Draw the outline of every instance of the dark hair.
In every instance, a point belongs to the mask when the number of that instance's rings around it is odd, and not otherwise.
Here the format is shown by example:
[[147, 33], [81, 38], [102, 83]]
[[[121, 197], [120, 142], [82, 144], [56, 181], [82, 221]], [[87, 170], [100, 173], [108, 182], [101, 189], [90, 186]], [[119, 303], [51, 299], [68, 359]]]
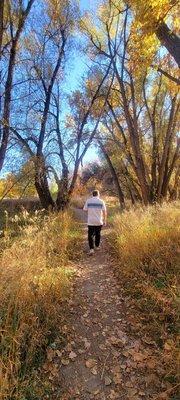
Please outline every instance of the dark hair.
[[93, 193], [93, 195], [94, 197], [99, 196], [99, 191], [98, 190], [94, 190]]

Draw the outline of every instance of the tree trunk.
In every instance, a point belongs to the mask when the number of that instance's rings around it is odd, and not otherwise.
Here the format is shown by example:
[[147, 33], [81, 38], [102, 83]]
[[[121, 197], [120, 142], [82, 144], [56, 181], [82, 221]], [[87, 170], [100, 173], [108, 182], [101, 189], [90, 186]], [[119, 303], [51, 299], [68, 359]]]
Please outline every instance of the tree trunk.
[[11, 102], [12, 92], [13, 76], [16, 56], [17, 47], [19, 39], [21, 34], [27, 17], [34, 2], [34, 0], [29, 0], [26, 10], [23, 13], [23, 17], [19, 19], [19, 22], [17, 30], [15, 36], [12, 40], [12, 44], [10, 52], [9, 62], [8, 67], [7, 78], [5, 86], [4, 106], [3, 117], [3, 121], [4, 127], [3, 125], [2, 139], [0, 147], [0, 171], [2, 169], [8, 144], [10, 129], [9, 127], [10, 113]]
[[150, 192], [150, 199], [152, 203], [156, 201], [157, 191], [157, 140], [155, 123], [155, 119], [153, 119], [152, 124], [153, 143], [152, 144], [152, 155], [151, 174], [151, 179], [152, 177]]
[[[54, 208], [55, 204], [53, 200], [49, 189], [48, 182], [46, 174], [45, 161], [44, 163], [43, 150], [44, 140], [48, 115], [50, 104], [54, 83], [58, 73], [62, 60], [64, 53], [64, 49], [66, 41], [64, 34], [61, 31], [62, 37], [62, 43], [56, 64], [51, 77], [50, 83], [47, 90], [45, 90], [46, 97], [44, 107], [40, 133], [37, 148], [36, 172], [35, 183], [36, 189], [38, 193], [41, 203], [45, 209]], [[59, 196], [56, 202], [57, 206], [60, 202]], [[68, 169], [67, 172], [68, 175]], [[58, 193], [59, 194], [60, 190]]]
[[50, 192], [48, 183], [44, 161], [43, 159], [38, 157], [35, 164], [35, 171], [36, 169], [35, 178], [35, 186], [41, 203], [42, 207], [48, 210], [54, 209], [55, 205]]
[[2, 135], [2, 140], [0, 148], [0, 169], [1, 171], [4, 162], [9, 136], [9, 128], [10, 110], [11, 96], [12, 86], [13, 74], [15, 62], [16, 51], [16, 47], [14, 44], [11, 49], [10, 56], [7, 78], [5, 88], [4, 110], [3, 115], [3, 121], [4, 123]]
[[142, 197], [145, 205], [149, 204], [149, 189], [148, 184], [146, 178], [146, 174], [144, 162], [140, 147], [138, 133], [132, 126], [130, 116], [126, 115], [126, 118], [127, 122], [129, 121], [128, 125], [130, 137], [130, 141], [136, 163], [136, 174], [139, 181], [141, 187]]
[[180, 165], [177, 169], [175, 176], [173, 189], [172, 190], [170, 194], [170, 199], [173, 200], [178, 200], [179, 196], [180, 188], [179, 182], [180, 178]]
[[51, 210], [55, 208], [55, 205], [51, 196], [48, 186], [47, 180], [46, 178], [44, 179], [41, 175], [41, 177], [37, 174], [35, 178], [35, 185], [42, 207], [47, 210]]
[[68, 206], [70, 199], [70, 194], [68, 190], [68, 179], [64, 177], [64, 178], [61, 179], [58, 186], [58, 192], [56, 201], [56, 205], [58, 210], [62, 210], [66, 208]]
[[128, 189], [130, 196], [132, 204], [133, 205], [135, 205], [136, 200], [135, 199], [134, 195], [129, 185], [128, 188]]
[[170, 110], [168, 126], [167, 129], [166, 134], [163, 151], [160, 167], [159, 172], [159, 176], [157, 192], [157, 200], [161, 200], [160, 199], [162, 195], [162, 190], [163, 182], [165, 174], [165, 171], [167, 160], [169, 149], [170, 143], [171, 145], [172, 128], [173, 124], [173, 120], [175, 109], [176, 97], [174, 97], [172, 101], [171, 110]]
[[114, 183], [116, 187], [119, 200], [120, 206], [122, 210], [125, 208], [125, 204], [124, 195], [120, 185], [118, 177], [114, 167], [108, 154], [105, 148], [99, 139], [98, 141], [99, 145], [109, 166]]
[[144, 204], [147, 205], [149, 202], [149, 187], [146, 178], [146, 172], [142, 153], [141, 151], [139, 137], [138, 132], [136, 128], [133, 124], [131, 113], [129, 109], [129, 105], [127, 99], [124, 84], [119, 74], [115, 61], [113, 59], [113, 63], [117, 79], [120, 87], [122, 98], [124, 111], [126, 119], [126, 121], [129, 133], [130, 141], [136, 165], [136, 174], [140, 184], [141, 188], [142, 196]]
[[0, 0], [0, 60], [1, 58], [1, 51], [2, 47], [3, 35], [3, 28], [4, 12], [4, 0]]
[[127, 187], [131, 198], [133, 197], [133, 201], [135, 202], [137, 201], [142, 202], [142, 198], [139, 191], [136, 186], [133, 180], [133, 178], [130, 173], [126, 165], [123, 165], [124, 170], [123, 173], [125, 177], [127, 183]]
[[168, 51], [172, 56], [180, 68], [180, 39], [176, 34], [172, 32], [166, 24], [165, 22], [162, 22], [158, 27], [156, 31], [156, 35], [160, 41], [163, 46], [165, 46]]
[[58, 210], [62, 210], [68, 206], [70, 198], [68, 191], [68, 183], [69, 173], [68, 166], [65, 159], [64, 150], [61, 134], [59, 122], [59, 105], [57, 101], [57, 114], [56, 118], [57, 132], [57, 136], [59, 147], [59, 154], [61, 162], [62, 168], [62, 178], [58, 183], [58, 192], [56, 201], [56, 205]]
[[179, 149], [180, 145], [178, 142], [176, 149], [170, 166], [167, 172], [164, 177], [162, 188], [161, 195], [162, 193], [162, 197], [166, 197], [167, 195], [168, 188], [171, 177], [175, 167], [176, 163], [179, 159]]

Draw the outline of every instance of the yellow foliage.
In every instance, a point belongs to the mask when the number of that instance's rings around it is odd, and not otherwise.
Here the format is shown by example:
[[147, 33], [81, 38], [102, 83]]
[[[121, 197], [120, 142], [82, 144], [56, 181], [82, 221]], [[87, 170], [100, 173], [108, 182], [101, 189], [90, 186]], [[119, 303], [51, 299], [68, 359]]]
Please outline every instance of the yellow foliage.
[[61, 26], [70, 29], [73, 27], [76, 19], [77, 9], [78, 0], [76, 0], [72, 2], [72, 0], [64, 0], [66, 1], [58, 0], [47, 0], [47, 12], [49, 16], [52, 25], [54, 25], [57, 29]]
[[[144, 1], [138, 0], [128, 0], [127, 2], [133, 10], [135, 14], [135, 17], [137, 29], [141, 29], [144, 33], [153, 33], [154, 31], [157, 27], [160, 22], [165, 19], [168, 14], [171, 10], [173, 1], [171, 0], [148, 0]], [[177, 5], [177, 2], [173, 2], [176, 3]]]
[[131, 30], [131, 34], [128, 49], [130, 55], [129, 66], [130, 70], [136, 73], [136, 76], [142, 76], [142, 75], [152, 63], [154, 56], [158, 47], [158, 41], [157, 37], [153, 34], [147, 33], [142, 36], [141, 32], [138, 32], [136, 21], [132, 24]]
[[152, 62], [156, 52], [158, 48], [159, 42], [155, 34], [156, 29], [160, 23], [170, 17], [172, 28], [174, 30], [176, 30], [177, 22], [177, 16], [176, 9], [177, 2], [170, 0], [149, 0], [145, 1], [137, 0], [128, 0], [128, 3], [133, 11], [133, 16], [134, 16], [131, 29], [131, 39], [129, 44], [130, 58], [130, 65], [133, 71], [134, 69], [139, 75], [142, 68], [144, 70], [150, 66]]

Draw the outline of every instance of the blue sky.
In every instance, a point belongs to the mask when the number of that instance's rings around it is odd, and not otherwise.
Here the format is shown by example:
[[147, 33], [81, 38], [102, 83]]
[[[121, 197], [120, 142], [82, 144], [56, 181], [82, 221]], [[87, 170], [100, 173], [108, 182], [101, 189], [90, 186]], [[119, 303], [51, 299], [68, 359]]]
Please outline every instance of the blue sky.
[[[81, 83], [83, 76], [86, 72], [87, 71], [86, 58], [81, 52], [80, 54], [76, 53], [75, 52], [72, 63], [70, 67], [68, 67], [68, 78], [71, 78], [67, 80], [66, 79], [66, 84], [65, 88], [68, 92], [71, 91], [75, 90]], [[87, 11], [94, 12], [97, 10], [97, 6], [100, 2], [100, 0], [80, 0], [80, 9], [82, 13]], [[83, 44], [83, 39], [79, 35], [79, 39]]]
[[80, 0], [80, 7], [82, 11], [90, 10], [91, 11], [95, 11], [97, 8], [98, 3], [100, 3], [100, 1], [98, 0]]
[[[64, 91], [69, 94], [80, 87], [82, 84], [84, 74], [85, 75], [88, 68], [87, 65], [87, 60], [86, 56], [81, 53], [75, 50], [73, 56], [71, 57], [69, 65], [66, 70], [66, 75], [64, 87]], [[80, 9], [82, 14], [86, 11], [94, 12], [95, 14], [97, 7], [101, 0], [80, 0]], [[8, 161], [8, 157], [6, 158], [6, 162], [2, 171], [1, 176], [5, 175], [12, 170], [16, 170], [16, 162], [19, 157], [19, 153], [16, 154], [16, 150], [14, 153], [14, 162], [11, 158], [9, 165]], [[85, 165], [89, 162], [99, 159], [96, 151], [95, 146], [92, 145], [87, 152], [85, 156], [83, 161], [83, 165]], [[78, 37], [80, 41], [83, 41], [82, 37]]]
[[[86, 57], [81, 54], [75, 53], [70, 67], [67, 68], [67, 76], [65, 81], [65, 85], [64, 89], [66, 93], [69, 93], [79, 88], [80, 87], [83, 79], [83, 77], [88, 69], [87, 65], [87, 61]], [[86, 11], [95, 12], [97, 9], [98, 4], [100, 3], [100, 0], [80, 0], [80, 8], [82, 12], [82, 13]], [[98, 159], [98, 157], [95, 146], [91, 145], [85, 156], [83, 161], [83, 165]]]

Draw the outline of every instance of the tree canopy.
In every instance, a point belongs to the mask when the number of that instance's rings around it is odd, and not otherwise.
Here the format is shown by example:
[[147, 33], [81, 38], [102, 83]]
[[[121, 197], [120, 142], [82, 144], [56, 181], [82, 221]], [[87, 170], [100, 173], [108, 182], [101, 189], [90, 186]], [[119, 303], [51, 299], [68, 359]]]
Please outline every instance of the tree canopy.
[[[163, 0], [150, 0], [143, 2], [136, 0], [105, 0], [99, 4], [95, 15], [90, 12], [81, 12], [78, 2], [55, 0], [38, 1], [34, 0], [16, 2], [9, 0], [0, 4], [0, 48], [1, 62], [0, 169], [4, 170], [16, 154], [20, 154], [17, 169], [22, 170], [22, 164], [32, 165], [32, 174], [36, 190], [43, 207], [62, 208], [68, 204], [76, 185], [80, 167], [86, 154], [92, 143], [99, 149], [112, 175], [121, 206], [124, 207], [125, 197], [130, 196], [132, 201], [141, 201], [146, 204], [173, 196], [176, 191], [179, 172], [178, 160], [179, 156], [178, 123], [179, 109], [179, 40], [177, 28], [177, 1]], [[75, 58], [83, 57], [88, 67], [78, 87], [73, 91], [66, 92], [67, 81], [71, 87], [70, 79], [66, 73]], [[57, 200], [52, 197], [50, 188], [52, 180], [57, 184]]]

